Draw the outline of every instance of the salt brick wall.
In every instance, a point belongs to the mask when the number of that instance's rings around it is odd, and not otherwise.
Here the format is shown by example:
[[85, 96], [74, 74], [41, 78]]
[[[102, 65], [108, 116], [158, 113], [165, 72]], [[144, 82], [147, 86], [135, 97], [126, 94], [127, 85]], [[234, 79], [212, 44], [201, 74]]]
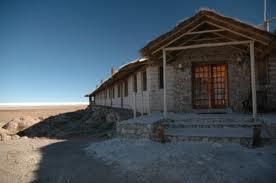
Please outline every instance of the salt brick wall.
[[[152, 112], [159, 111], [163, 111], [163, 89], [160, 89], [159, 86], [159, 66], [161, 65], [152, 65], [154, 66], [149, 66], [148, 69], [150, 76], [149, 82], [150, 84], [150, 108]], [[174, 94], [173, 90], [174, 92], [175, 79], [173, 66], [167, 63], [166, 72], [167, 96], [167, 110], [170, 111], [175, 111]]]
[[[141, 70], [140, 70], [136, 72], [137, 76], [137, 92], [134, 96], [133, 85], [133, 78], [134, 74], [131, 75], [127, 78], [126, 79], [128, 83], [128, 96], [124, 96], [124, 83], [121, 92], [121, 94], [123, 98], [123, 108], [133, 109], [134, 107], [134, 99], [136, 99], [136, 111], [142, 113], [148, 113], [150, 112], [149, 105], [149, 92], [148, 92], [150, 87], [149, 80], [147, 83], [147, 91], [142, 91], [142, 75]], [[125, 81], [123, 80], [117, 82], [113, 85], [115, 89], [115, 98], [109, 97], [109, 91], [112, 87], [106, 89], [108, 93], [106, 100], [103, 95], [104, 91], [104, 90], [96, 94], [96, 98], [95, 103], [98, 105], [111, 106], [120, 108], [121, 106], [121, 97], [118, 97], [118, 87], [119, 83]], [[147, 72], [147, 78], [150, 78], [149, 73], [148, 68], [146, 68]]]
[[268, 67], [269, 77], [269, 87], [270, 87], [268, 95], [268, 103], [269, 107], [275, 111], [276, 111], [276, 51], [275, 49], [270, 53], [272, 53], [269, 57]]
[[[181, 55], [179, 55], [174, 63], [175, 73], [175, 89], [174, 93], [175, 99], [176, 111], [181, 112], [188, 112], [192, 111], [192, 80], [191, 82], [192, 71], [191, 70], [192, 64], [201, 63], [225, 63], [228, 68], [228, 92], [229, 106], [235, 111], [242, 111], [242, 106], [241, 102], [247, 98], [250, 87], [250, 67], [249, 63], [243, 63], [245, 62], [238, 63], [237, 59], [238, 53], [236, 50], [229, 48], [202, 48], [204, 49], [188, 50]], [[183, 68], [178, 68], [178, 64], [182, 64]]]
[[[192, 112], [192, 93], [191, 68], [193, 63], [226, 63], [228, 70], [228, 101], [229, 107], [238, 112], [242, 112], [242, 101], [248, 98], [248, 95], [251, 90], [250, 83], [250, 60], [249, 60], [234, 49], [229, 47], [221, 48], [208, 48], [192, 50], [188, 50], [176, 58], [174, 62], [168, 63], [166, 72], [167, 74], [167, 107], [168, 111], [185, 112]], [[142, 70], [137, 71], [137, 87], [138, 91], [135, 95], [136, 101], [136, 108], [137, 112], [148, 113], [158, 111], [163, 111], [163, 89], [159, 88], [159, 65], [155, 64], [156, 65], [148, 65], [146, 69], [147, 73], [147, 91], [142, 91]], [[271, 106], [276, 106], [276, 53], [270, 57], [269, 64], [269, 73], [271, 89], [268, 101], [270, 101]], [[124, 90], [122, 90], [123, 100], [123, 107], [133, 109], [134, 107], [133, 74], [126, 78], [128, 81], [128, 96], [124, 97]], [[111, 106], [111, 99], [112, 101], [112, 107], [121, 107], [121, 99], [117, 97], [117, 93], [118, 81], [115, 85], [115, 98], [110, 99], [109, 97], [105, 100], [103, 96], [103, 91], [96, 95], [96, 104]], [[241, 62], [238, 62], [237, 57], [241, 57]], [[178, 64], [182, 64], [182, 68], [178, 68]]]

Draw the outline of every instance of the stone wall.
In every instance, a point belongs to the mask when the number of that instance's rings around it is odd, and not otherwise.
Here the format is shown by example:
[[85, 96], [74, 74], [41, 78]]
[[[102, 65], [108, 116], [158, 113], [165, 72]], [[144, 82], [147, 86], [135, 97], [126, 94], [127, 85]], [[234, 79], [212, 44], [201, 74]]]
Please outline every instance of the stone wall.
[[[144, 113], [150, 113], [149, 100], [150, 102], [149, 96], [150, 84], [151, 83], [147, 82], [147, 90], [145, 91], [142, 90], [142, 70], [137, 70], [136, 72], [127, 77], [122, 80], [116, 82], [111, 86], [102, 91], [98, 92], [96, 95], [95, 99], [95, 103], [98, 105], [115, 107], [120, 108], [134, 109], [134, 104], [137, 112]], [[133, 88], [133, 77], [135, 73], [137, 76], [137, 93], [134, 93]], [[126, 97], [124, 94], [124, 81], [128, 81], [128, 94]], [[109, 91], [113, 86], [115, 90], [115, 97], [109, 96]], [[119, 96], [118, 98], [118, 85], [122, 83], [121, 94], [120, 98]], [[149, 68], [146, 68], [148, 81], [150, 77], [150, 73]], [[105, 98], [105, 92], [107, 92], [107, 96]]]
[[234, 111], [241, 112], [243, 111], [242, 105], [242, 101], [246, 99], [248, 99], [249, 93], [251, 92], [251, 88], [250, 81], [251, 83], [250, 72], [250, 63], [245, 61], [239, 63], [235, 60], [230, 60], [228, 63], [228, 91], [229, 105]]
[[153, 124], [139, 123], [129, 123], [124, 121], [117, 124], [117, 133], [120, 137], [127, 138], [141, 138], [150, 139], [153, 133], [154, 126]]
[[[192, 73], [191, 69], [193, 64], [200, 63], [214, 64], [215, 63], [225, 63], [227, 67], [228, 73], [227, 83], [228, 89], [228, 107], [237, 112], [242, 112], [242, 101], [248, 99], [249, 94], [251, 91], [250, 82], [250, 60], [248, 55], [243, 54], [231, 47], [220, 47], [216, 48], [206, 48], [186, 50], [177, 56], [175, 60], [167, 64], [167, 81], [167, 107], [168, 111], [183, 112], [192, 112]], [[151, 113], [157, 111], [163, 111], [163, 89], [159, 87], [159, 64], [153, 64], [146, 67], [147, 75], [147, 91], [142, 91], [141, 80], [141, 70], [136, 71], [137, 77], [138, 91], [134, 96], [133, 87], [133, 73], [127, 78], [128, 82], [128, 96], [123, 96], [123, 108], [128, 108], [133, 109], [136, 102], [136, 112], [147, 113]], [[276, 56], [275, 54], [270, 57], [269, 64], [270, 90], [268, 101], [271, 108], [276, 108], [276, 70]], [[96, 104], [117, 107], [121, 107], [121, 99], [117, 95], [118, 81], [115, 84], [115, 99], [106, 98], [108, 99], [103, 99], [103, 92], [98, 93], [96, 97]], [[258, 73], [258, 67], [256, 63], [256, 73]]]
[[[163, 94], [164, 90], [159, 88], [159, 69], [160, 65], [151, 65], [153, 66], [148, 66], [148, 70], [150, 75], [150, 81], [149, 79], [150, 87], [150, 104], [151, 112], [159, 111], [163, 111], [163, 101], [164, 97]], [[167, 86], [167, 110], [170, 111], [175, 111], [174, 95], [175, 79], [174, 66], [168, 63], [166, 71], [167, 77], [166, 76]]]
[[250, 66], [248, 61], [246, 61], [246, 57], [242, 55], [234, 49], [229, 47], [221, 48], [206, 48], [190, 50], [185, 51], [185, 52], [177, 57], [174, 63], [175, 75], [175, 87], [174, 95], [175, 97], [176, 111], [181, 112], [188, 112], [192, 111], [192, 73], [191, 69], [193, 64], [200, 63], [212, 64], [217, 63], [225, 63], [228, 68], [228, 97], [229, 101], [228, 105], [235, 111], [242, 111], [242, 106], [241, 102], [247, 98], [250, 87]]
[[163, 115], [158, 115], [154, 114], [156, 115], [142, 116], [138, 117], [135, 119], [131, 119], [123, 121], [117, 122], [116, 127], [117, 135], [120, 137], [127, 138], [146, 139], [150, 139], [155, 141], [159, 141], [161, 140], [164, 133], [163, 134], [159, 133], [164, 129], [164, 120], [162, 116]]
[[270, 53], [273, 53], [269, 56], [268, 69], [269, 75], [268, 96], [268, 105], [270, 109], [276, 111], [276, 50], [274, 50]]

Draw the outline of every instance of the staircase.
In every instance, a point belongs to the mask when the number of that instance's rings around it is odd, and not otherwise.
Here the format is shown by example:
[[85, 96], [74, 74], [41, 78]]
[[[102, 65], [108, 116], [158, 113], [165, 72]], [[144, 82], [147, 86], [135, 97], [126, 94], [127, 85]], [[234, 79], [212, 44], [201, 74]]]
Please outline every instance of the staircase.
[[[175, 142], [178, 141], [192, 141], [215, 142], [236, 142], [234, 143], [250, 142], [252, 137], [254, 127], [262, 127], [262, 122], [253, 122], [250, 116], [236, 116], [224, 114], [218, 114], [212, 115], [206, 114], [194, 115], [185, 117], [172, 120], [166, 120], [163, 124], [165, 128], [165, 138], [169, 141]], [[265, 130], [262, 129], [261, 135], [263, 140], [269, 140], [268, 135]]]

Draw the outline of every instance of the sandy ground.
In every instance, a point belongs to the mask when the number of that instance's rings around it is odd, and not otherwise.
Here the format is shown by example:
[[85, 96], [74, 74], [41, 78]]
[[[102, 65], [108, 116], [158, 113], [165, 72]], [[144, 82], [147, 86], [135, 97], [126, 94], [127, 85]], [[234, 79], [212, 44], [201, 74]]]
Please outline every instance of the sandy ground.
[[36, 118], [41, 117], [46, 118], [50, 116], [59, 114], [61, 113], [74, 111], [86, 108], [88, 106], [84, 105], [67, 105], [69, 106], [63, 105], [65, 106], [38, 106], [18, 107], [0, 107], [0, 127], [1, 127], [6, 123], [17, 117], [23, 117], [27, 116], [36, 117]]
[[149, 141], [144, 141], [112, 139], [108, 140], [90, 139], [57, 140], [51, 139], [29, 139], [31, 138], [0, 142], [0, 182], [8, 183], [21, 182], [19, 183], [32, 182], [96, 182], [161, 182], [167, 183], [176, 182], [198, 183], [205, 182], [214, 183], [227, 182], [231, 183], [242, 182], [261, 182], [272, 183], [276, 177], [276, 147], [275, 145], [254, 149], [249, 149], [236, 144], [186, 143], [173, 143], [161, 144]]
[[107, 182], [120, 182], [121, 178], [117, 176], [112, 166], [108, 166], [99, 160], [88, 156], [83, 149], [90, 143], [96, 140], [91, 139], [83, 139], [67, 140], [33, 139], [24, 139], [0, 142], [0, 183], [6, 183], [45, 182], [55, 183], [56, 182]]
[[[185, 182], [189, 183], [208, 182], [212, 183], [221, 182], [227, 182], [231, 183], [242, 182], [264, 182], [269, 183], [276, 180], [276, 144], [254, 149], [249, 149], [238, 144], [196, 143], [183, 142], [181, 143], [170, 143], [162, 144], [146, 140], [124, 140], [115, 138], [111, 139], [79, 138], [64, 140], [59, 140], [43, 138], [21, 138], [17, 140], [0, 141], [0, 183], [4, 183], [51, 182], [65, 183], [78, 182], [144, 182]], [[32, 116], [37, 117], [46, 117], [57, 114], [85, 108], [87, 106], [56, 106], [54, 107], [44, 107], [10, 108], [0, 109], [0, 121], [6, 122], [16, 117]]]

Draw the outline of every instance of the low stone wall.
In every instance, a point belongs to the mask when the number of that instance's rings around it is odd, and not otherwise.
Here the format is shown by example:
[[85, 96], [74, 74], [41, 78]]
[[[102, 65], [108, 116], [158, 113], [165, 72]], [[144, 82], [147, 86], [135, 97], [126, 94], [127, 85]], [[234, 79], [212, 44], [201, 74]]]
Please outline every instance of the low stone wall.
[[151, 119], [151, 117], [147, 118], [148, 117], [141, 117], [143, 118], [132, 119], [124, 121], [118, 122], [116, 125], [116, 127], [117, 135], [124, 138], [134, 138], [154, 139], [155, 137], [155, 131], [156, 127], [160, 125], [162, 123], [162, 119], [156, 118]]
[[117, 125], [117, 133], [120, 137], [127, 138], [145, 138], [149, 139], [152, 136], [153, 132], [154, 125], [153, 124], [137, 123], [129, 123], [125, 122], [127, 123], [121, 123]]

